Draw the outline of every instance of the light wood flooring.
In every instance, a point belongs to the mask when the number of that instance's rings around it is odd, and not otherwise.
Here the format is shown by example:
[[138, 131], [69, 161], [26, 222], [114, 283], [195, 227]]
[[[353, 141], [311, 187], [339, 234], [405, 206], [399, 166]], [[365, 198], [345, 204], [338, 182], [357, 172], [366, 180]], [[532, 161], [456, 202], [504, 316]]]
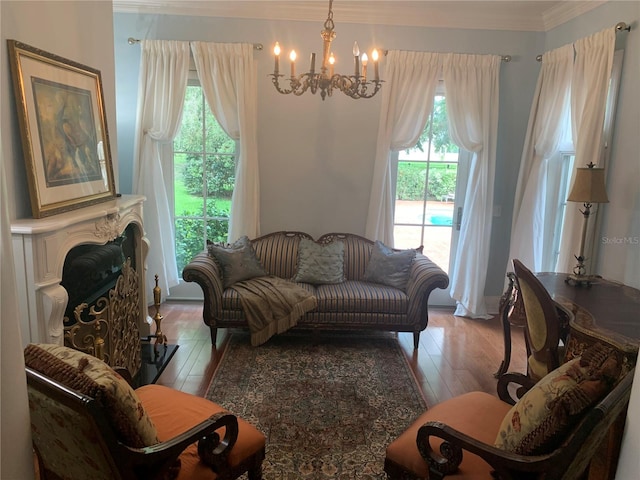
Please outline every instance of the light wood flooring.
[[[452, 397], [469, 391], [480, 390], [496, 395], [496, 380], [493, 375], [498, 368], [503, 357], [503, 342], [500, 322], [497, 317], [487, 320], [476, 320], [453, 316], [453, 309], [443, 308], [429, 308], [429, 323], [426, 330], [422, 332], [418, 350], [413, 350], [413, 337], [411, 333], [398, 333], [398, 340], [430, 406]], [[202, 321], [202, 302], [181, 302], [169, 301], [161, 305], [160, 311], [164, 318], [161, 327], [170, 344], [179, 344], [178, 350], [160, 377], [158, 383], [203, 397], [227, 344], [229, 333], [226, 329], [219, 329], [216, 345], [211, 346], [209, 330]], [[522, 328], [514, 327], [512, 331], [512, 356], [510, 370], [524, 373], [526, 366], [525, 349]], [[155, 308], [151, 308], [151, 315], [155, 314]]]

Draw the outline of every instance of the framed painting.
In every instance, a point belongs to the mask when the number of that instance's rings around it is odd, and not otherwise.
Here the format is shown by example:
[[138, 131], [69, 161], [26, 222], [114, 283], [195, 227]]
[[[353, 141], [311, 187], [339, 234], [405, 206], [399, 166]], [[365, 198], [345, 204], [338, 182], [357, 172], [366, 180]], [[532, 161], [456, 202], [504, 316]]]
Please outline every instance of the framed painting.
[[116, 196], [115, 186], [100, 71], [13, 40], [8, 40], [9, 57], [30, 194], [33, 218], [41, 218], [112, 199]]

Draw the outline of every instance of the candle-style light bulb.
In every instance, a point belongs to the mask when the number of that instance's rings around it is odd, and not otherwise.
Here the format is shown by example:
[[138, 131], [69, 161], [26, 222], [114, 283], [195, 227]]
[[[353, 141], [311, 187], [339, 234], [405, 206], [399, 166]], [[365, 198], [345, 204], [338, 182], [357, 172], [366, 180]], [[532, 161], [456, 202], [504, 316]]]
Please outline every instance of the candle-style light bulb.
[[329, 58], [329, 76], [330, 78], [333, 77], [334, 73], [335, 58], [333, 53], [331, 51]]
[[378, 64], [379, 54], [376, 48], [372, 52], [372, 59], [374, 63], [374, 77], [375, 81], [379, 81], [379, 75]]
[[366, 53], [363, 53], [361, 57], [362, 67], [362, 76], [364, 81], [366, 81], [367, 69], [368, 57]]
[[295, 65], [296, 55], [297, 57], [295, 50], [292, 50], [289, 55], [289, 56], [291, 63], [291, 76], [292, 78], [295, 77]]
[[358, 57], [360, 54], [359, 47], [356, 40], [356, 42], [354, 42], [353, 51], [353, 53], [354, 57]]
[[277, 75], [279, 71], [279, 56], [281, 52], [281, 50], [280, 46], [278, 42], [276, 42], [273, 49], [275, 60], [274, 73]]

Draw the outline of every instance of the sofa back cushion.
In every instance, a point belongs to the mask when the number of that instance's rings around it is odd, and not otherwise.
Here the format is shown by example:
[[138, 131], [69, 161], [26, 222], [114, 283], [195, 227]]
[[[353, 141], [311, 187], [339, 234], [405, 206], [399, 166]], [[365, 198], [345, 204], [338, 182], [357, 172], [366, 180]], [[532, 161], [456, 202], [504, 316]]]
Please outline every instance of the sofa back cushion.
[[297, 273], [293, 279], [295, 282], [315, 284], [334, 284], [344, 282], [344, 245], [342, 241], [337, 241], [326, 244], [321, 244], [311, 240], [305, 239], [301, 239], [298, 247]]
[[362, 280], [365, 270], [370, 258], [374, 242], [358, 235], [346, 233], [328, 233], [320, 237], [316, 243], [325, 244], [332, 243], [338, 241], [344, 243], [344, 270], [345, 280]]
[[281, 231], [268, 234], [257, 238], [251, 241], [257, 256], [267, 273], [285, 279], [290, 279], [295, 276], [297, 267], [298, 249], [299, 243], [301, 238], [312, 239], [311, 235], [301, 232], [295, 232]]

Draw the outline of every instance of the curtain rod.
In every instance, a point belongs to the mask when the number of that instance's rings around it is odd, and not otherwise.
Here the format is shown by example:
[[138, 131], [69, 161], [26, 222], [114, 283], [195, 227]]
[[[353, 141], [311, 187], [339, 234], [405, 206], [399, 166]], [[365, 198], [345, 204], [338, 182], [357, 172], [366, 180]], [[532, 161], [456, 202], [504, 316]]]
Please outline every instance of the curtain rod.
[[[615, 25], [616, 34], [622, 31], [625, 31], [630, 32], [632, 27], [625, 22], [620, 22]], [[536, 56], [536, 61], [541, 62], [543, 56], [544, 55], [540, 54]]]
[[[501, 55], [501, 61], [505, 62], [506, 63], [511, 62], [512, 58], [511, 55]], [[389, 52], [389, 50], [383, 50], [384, 57], [385, 56], [387, 56]]]
[[[132, 37], [129, 37], [127, 41], [129, 45], [133, 45], [141, 42], [141, 40], [140, 39], [136, 39]], [[253, 43], [253, 46], [254, 50], [261, 51], [263, 50], [263, 44], [259, 43]]]

